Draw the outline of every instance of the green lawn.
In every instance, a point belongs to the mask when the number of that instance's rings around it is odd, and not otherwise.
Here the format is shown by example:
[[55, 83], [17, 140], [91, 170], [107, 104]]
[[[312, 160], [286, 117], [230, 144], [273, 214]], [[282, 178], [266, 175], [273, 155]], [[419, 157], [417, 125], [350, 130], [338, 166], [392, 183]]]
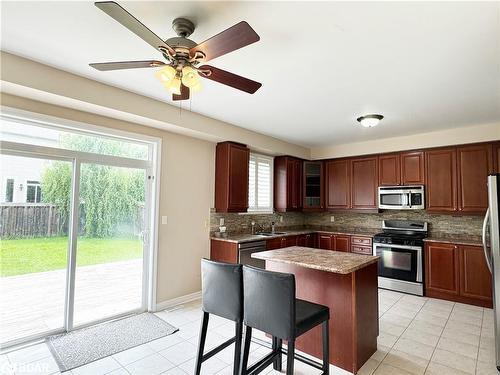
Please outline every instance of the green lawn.
[[[66, 264], [68, 241], [68, 237], [51, 237], [43, 238], [0, 240], [0, 276], [3, 277], [30, 273], [47, 271], [66, 268]], [[105, 263], [123, 260], [142, 258], [142, 242], [137, 239], [112, 239], [90, 238], [78, 238], [78, 246], [77, 265], [81, 266]]]

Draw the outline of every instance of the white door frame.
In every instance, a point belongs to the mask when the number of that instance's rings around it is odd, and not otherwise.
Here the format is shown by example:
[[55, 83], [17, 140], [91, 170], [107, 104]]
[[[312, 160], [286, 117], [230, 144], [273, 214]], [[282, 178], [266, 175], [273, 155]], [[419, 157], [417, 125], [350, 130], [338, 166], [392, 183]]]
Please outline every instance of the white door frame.
[[[6, 109], [2, 106], [2, 116], [11, 121], [15, 121], [62, 130], [78, 130], [83, 133], [93, 133], [109, 138], [117, 138], [147, 142], [149, 146], [149, 160], [142, 160], [76, 151], [4, 141], [0, 140], [0, 154], [5, 154], [55, 160], [65, 160], [73, 163], [73, 173], [71, 199], [71, 218], [78, 218], [78, 206], [80, 169], [82, 163], [93, 163], [121, 167], [144, 169], [146, 177], [145, 192], [146, 200], [145, 204], [144, 221], [146, 225], [144, 237], [143, 266], [143, 297], [140, 309], [115, 316], [106, 318], [101, 321], [112, 319], [139, 311], [156, 311], [156, 290], [158, 234], [158, 223], [160, 176], [161, 144], [161, 138], [139, 135], [91, 125], [92, 130], [88, 132], [89, 125], [24, 111]], [[64, 329], [52, 330], [50, 334], [73, 329], [73, 316], [76, 261], [76, 247], [78, 232], [78, 219], [70, 222], [70, 230], [68, 242], [68, 262], [65, 303]], [[20, 339], [14, 340], [3, 344], [1, 348], [44, 337], [48, 333], [43, 333]], [[78, 327], [99, 323], [100, 321], [95, 321]], [[57, 125], [64, 120], [65, 126]]]

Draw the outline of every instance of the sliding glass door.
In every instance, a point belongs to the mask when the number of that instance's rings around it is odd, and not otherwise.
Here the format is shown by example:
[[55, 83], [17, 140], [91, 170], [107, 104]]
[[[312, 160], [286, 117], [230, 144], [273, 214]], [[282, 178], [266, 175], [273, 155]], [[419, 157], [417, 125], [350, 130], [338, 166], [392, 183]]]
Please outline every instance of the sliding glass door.
[[2, 117], [2, 131], [0, 145], [0, 347], [6, 347], [116, 317], [147, 310], [153, 295], [151, 241], [152, 202], [155, 196], [153, 168], [154, 144], [140, 143], [96, 135], [89, 135], [19, 123], [11, 124]]
[[146, 174], [144, 169], [124, 168], [105, 165], [82, 163], [81, 167], [79, 195], [80, 227], [77, 242], [73, 324], [76, 326], [99, 320], [125, 312], [139, 309], [143, 306], [144, 252], [145, 215], [146, 205], [145, 198]]
[[[13, 156], [2, 154], [0, 160], [3, 181], [2, 194], [0, 198], [0, 326], [0, 342], [7, 342], [63, 328], [64, 322], [66, 283], [66, 274], [68, 265], [69, 225], [68, 208], [71, 196], [70, 191], [67, 187], [71, 185], [71, 179], [73, 164], [68, 161], [51, 160], [46, 158]], [[35, 190], [44, 184], [44, 194]]]

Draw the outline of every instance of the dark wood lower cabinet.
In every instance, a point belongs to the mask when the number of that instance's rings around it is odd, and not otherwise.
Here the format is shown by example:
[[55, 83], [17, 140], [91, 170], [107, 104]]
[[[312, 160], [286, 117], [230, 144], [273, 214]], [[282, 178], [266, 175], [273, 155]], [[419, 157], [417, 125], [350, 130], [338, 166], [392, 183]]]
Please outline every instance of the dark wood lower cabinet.
[[298, 236], [286, 236], [285, 239], [285, 246], [283, 247], [297, 246], [298, 238]]
[[426, 267], [425, 271], [426, 283], [426, 290], [427, 294], [432, 293], [453, 296], [458, 296], [459, 281], [459, 277], [458, 273], [459, 269], [458, 262], [458, 254], [456, 250], [456, 246], [452, 244], [442, 243], [431, 243], [426, 245], [425, 250], [425, 259]]
[[458, 245], [447, 243], [430, 242], [425, 244], [425, 294], [429, 297], [439, 298], [464, 303], [487, 307], [492, 307], [492, 298], [491, 275], [486, 265], [486, 261], [481, 247], [477, 246], [472, 246]]
[[316, 247], [316, 243], [315, 238], [318, 235], [314, 233], [310, 233], [312, 234], [305, 234], [297, 236], [297, 246], [305, 247], [309, 247], [313, 248]]
[[334, 249], [334, 235], [332, 234], [319, 233], [318, 236], [318, 247], [319, 249], [332, 250]]
[[372, 245], [372, 237], [366, 236], [351, 236], [351, 246], [350, 251], [353, 253], [361, 254], [366, 255], [371, 255], [373, 254]]
[[212, 260], [229, 263], [238, 263], [239, 259], [238, 258], [238, 245], [237, 243], [220, 240], [216, 240], [212, 239], [211, 242], [210, 255], [210, 259]]
[[334, 246], [333, 250], [338, 251], [346, 252], [350, 252], [350, 236], [348, 235], [335, 235], [334, 238]]
[[459, 253], [460, 273], [460, 295], [465, 297], [477, 299], [492, 304], [492, 279], [491, 274], [487, 266], [482, 247], [476, 246], [459, 246], [458, 249]]
[[276, 238], [268, 239], [266, 242], [266, 246], [267, 250], [272, 250], [281, 248], [285, 247], [285, 237], [278, 237]]
[[341, 235], [326, 233], [318, 233], [318, 248], [321, 249], [339, 251], [350, 252], [350, 235]]

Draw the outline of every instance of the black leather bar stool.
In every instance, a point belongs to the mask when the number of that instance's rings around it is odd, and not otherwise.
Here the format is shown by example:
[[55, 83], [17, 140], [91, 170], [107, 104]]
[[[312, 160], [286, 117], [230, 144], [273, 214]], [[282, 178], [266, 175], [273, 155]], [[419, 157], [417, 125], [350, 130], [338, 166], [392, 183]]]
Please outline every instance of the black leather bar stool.
[[[203, 313], [197, 358], [195, 368], [195, 374], [199, 375], [201, 370], [202, 363], [207, 360], [233, 343], [235, 343], [234, 366], [233, 374], [237, 375], [239, 367], [241, 355], [242, 332], [243, 322], [243, 297], [242, 266], [239, 264], [231, 264], [212, 261], [206, 259], [202, 259], [201, 264], [202, 286], [202, 309]], [[235, 336], [215, 348], [204, 354], [204, 349], [210, 313], [231, 320], [235, 322]]]
[[[295, 289], [295, 275], [273, 272], [243, 265], [244, 303], [244, 322], [245, 328], [244, 345], [240, 368], [239, 375], [254, 375], [259, 373], [272, 363], [275, 370], [281, 371], [282, 340], [288, 340], [287, 361], [287, 375], [293, 375], [295, 358], [322, 370], [324, 375], [329, 375], [329, 307], [297, 299]], [[295, 356], [295, 342], [296, 338], [313, 328], [322, 323], [323, 359], [323, 364], [319, 366], [304, 357]], [[272, 352], [247, 369], [252, 329], [257, 329], [273, 336]]]

